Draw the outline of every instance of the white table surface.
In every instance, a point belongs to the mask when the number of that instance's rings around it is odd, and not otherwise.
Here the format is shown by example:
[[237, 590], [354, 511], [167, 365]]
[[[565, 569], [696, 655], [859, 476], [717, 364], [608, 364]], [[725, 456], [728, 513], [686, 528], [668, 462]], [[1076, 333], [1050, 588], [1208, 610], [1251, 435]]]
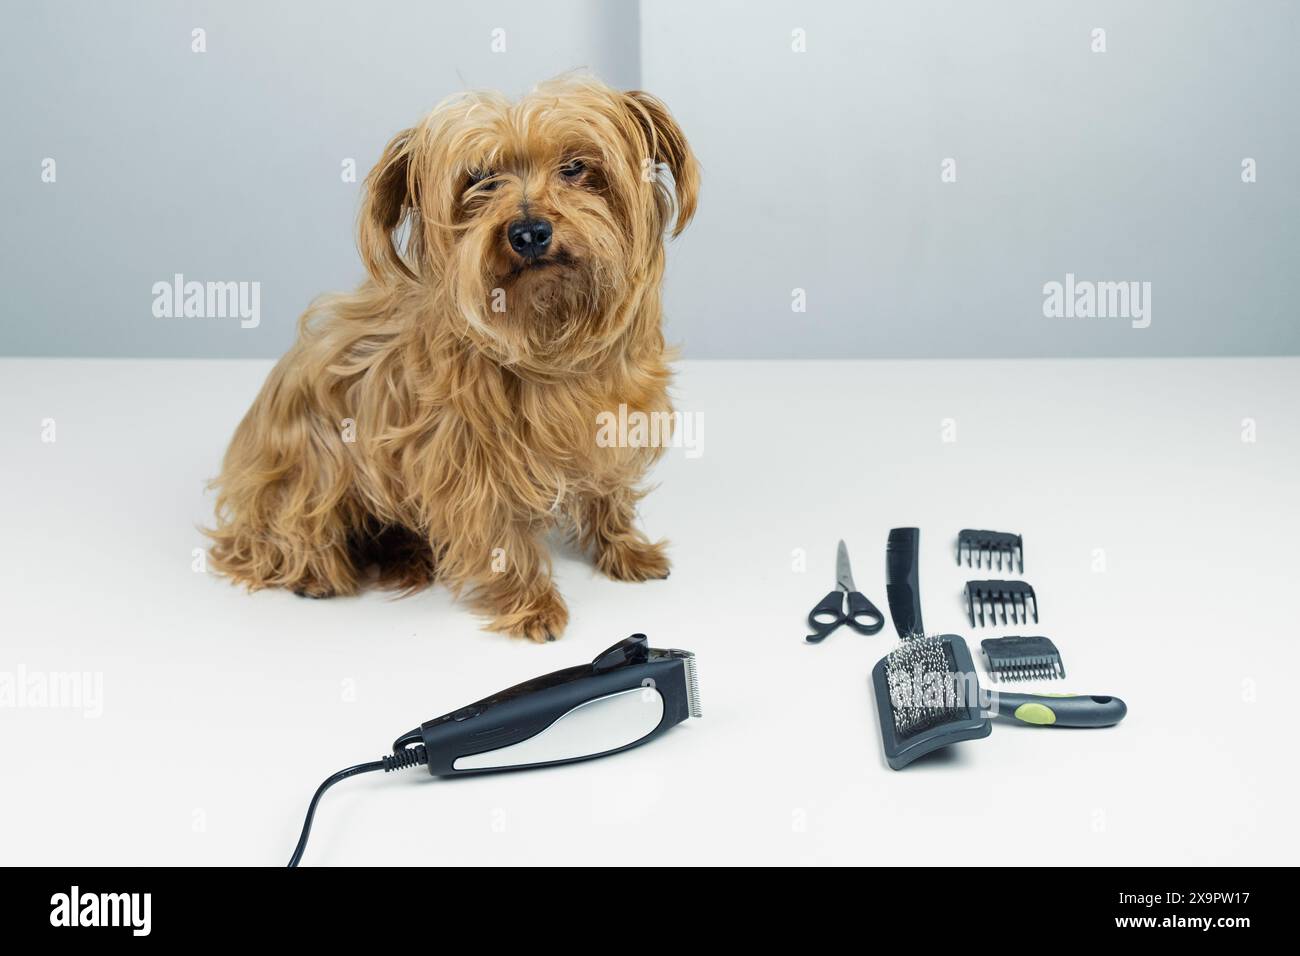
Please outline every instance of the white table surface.
[[[561, 641], [542, 646], [489, 634], [441, 588], [398, 601], [380, 593], [313, 603], [279, 591], [250, 596], [191, 566], [212, 502], [204, 487], [270, 362], [0, 360], [0, 674], [81, 672], [103, 675], [102, 716], [67, 708], [1, 706], [0, 862], [18, 864], [282, 864], [291, 852], [312, 789], [331, 771], [380, 756], [400, 732], [523, 679], [581, 662], [633, 631], [698, 653], [704, 714], [642, 748], [585, 764], [443, 782], [414, 771], [349, 779], [323, 799], [306, 864], [1082, 863], [1203, 864], [1296, 862], [1297, 590], [1300, 579], [1300, 360], [684, 363], [677, 385], [678, 407], [705, 419], [702, 457], [669, 451], [641, 511], [648, 532], [673, 540], [671, 579], [642, 585], [608, 582], [572, 553], [556, 562], [573, 621]], [[1111, 731], [1069, 731], [996, 725], [992, 735], [896, 773], [885, 767], [868, 680], [869, 667], [891, 646], [892, 627], [870, 639], [842, 629], [818, 647], [803, 644], [806, 611], [832, 586], [835, 540], [847, 539], [859, 587], [885, 608], [883, 549], [890, 526], [922, 527], [921, 587], [927, 627], [978, 639], [1011, 631], [969, 629], [959, 594], [971, 572], [956, 567], [951, 547], [962, 526], [1023, 532], [1028, 579], [1042, 600], [1041, 632], [1058, 642], [1070, 679], [1031, 687], [1123, 696], [1129, 718]], [[955, 419], [956, 442], [943, 442], [943, 419]], [[42, 420], [54, 419], [56, 441], [42, 442]], [[1244, 418], [1254, 420], [1255, 442], [1242, 441]]]

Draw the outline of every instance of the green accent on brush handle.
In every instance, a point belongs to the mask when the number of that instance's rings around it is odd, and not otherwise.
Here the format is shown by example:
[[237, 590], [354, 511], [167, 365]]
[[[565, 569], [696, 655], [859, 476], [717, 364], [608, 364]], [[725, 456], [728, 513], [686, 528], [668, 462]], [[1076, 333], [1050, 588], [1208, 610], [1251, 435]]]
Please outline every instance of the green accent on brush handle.
[[1056, 716], [1052, 709], [1044, 704], [1036, 702], [1028, 702], [1018, 706], [1014, 713], [1014, 717], [1023, 722], [1038, 725], [1049, 725], [1056, 723]]
[[1121, 721], [1127, 713], [1126, 704], [1117, 697], [1094, 695], [1065, 695], [1055, 696], [1002, 692], [996, 693], [997, 715], [1033, 726], [1079, 727], [1086, 728], [1111, 726]]

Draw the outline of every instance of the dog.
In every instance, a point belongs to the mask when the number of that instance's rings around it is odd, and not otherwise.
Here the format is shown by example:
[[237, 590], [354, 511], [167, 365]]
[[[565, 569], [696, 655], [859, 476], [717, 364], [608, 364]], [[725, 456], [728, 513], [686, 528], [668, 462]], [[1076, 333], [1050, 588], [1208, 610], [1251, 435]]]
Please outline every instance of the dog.
[[680, 235], [696, 211], [700, 171], [686, 138], [663, 102], [641, 91], [620, 92], [587, 75], [568, 75], [542, 84], [518, 101], [485, 92], [456, 95], [392, 139], [365, 181], [357, 241], [368, 276], [355, 292], [322, 296], [300, 317], [297, 341], [276, 365], [236, 431], [216, 480], [216, 525], [207, 532], [213, 569], [252, 590], [279, 586], [315, 598], [354, 594], [368, 583], [408, 593], [441, 581], [489, 619], [488, 629], [545, 642], [562, 634], [568, 609], [554, 586], [545, 536], [555, 527], [569, 531], [607, 577], [623, 581], [662, 579], [670, 572], [664, 541], [651, 542], [634, 520], [644, 474], [663, 450], [659, 447], [599, 447], [597, 416], [622, 405], [649, 415], [671, 415], [669, 353], [662, 332], [661, 288], [667, 235]]

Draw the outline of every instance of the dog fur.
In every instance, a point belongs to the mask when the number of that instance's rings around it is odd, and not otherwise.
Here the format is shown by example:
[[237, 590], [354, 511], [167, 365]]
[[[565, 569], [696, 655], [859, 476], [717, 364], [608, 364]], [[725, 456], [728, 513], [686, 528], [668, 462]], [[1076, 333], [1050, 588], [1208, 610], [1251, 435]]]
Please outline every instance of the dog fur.
[[[494, 630], [545, 641], [561, 634], [569, 613], [553, 584], [545, 534], [557, 525], [569, 529], [611, 579], [638, 581], [668, 576], [664, 542], [651, 542], [634, 524], [641, 479], [663, 448], [597, 446], [597, 416], [620, 405], [649, 414], [671, 413], [660, 295], [666, 233], [679, 234], [695, 213], [698, 166], [681, 130], [661, 102], [643, 92], [618, 92], [585, 75], [549, 81], [515, 103], [494, 92], [457, 95], [392, 140], [366, 180], [358, 244], [369, 278], [353, 293], [323, 296], [301, 317], [297, 342], [274, 368], [234, 435], [217, 480], [216, 527], [209, 530], [213, 567], [251, 590], [279, 586], [313, 597], [354, 594], [368, 581], [407, 592], [441, 580], [487, 616]], [[543, 258], [524, 260], [508, 244], [507, 228], [522, 216], [543, 217], [553, 225], [552, 244]]]

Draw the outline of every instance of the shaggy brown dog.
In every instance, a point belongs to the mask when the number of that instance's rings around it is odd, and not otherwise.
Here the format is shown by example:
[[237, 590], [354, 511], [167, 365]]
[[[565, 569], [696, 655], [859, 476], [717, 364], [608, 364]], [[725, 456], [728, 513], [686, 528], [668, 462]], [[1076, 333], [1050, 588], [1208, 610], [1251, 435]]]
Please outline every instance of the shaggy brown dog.
[[453, 97], [394, 138], [367, 179], [358, 242], [370, 278], [355, 292], [320, 298], [301, 318], [298, 341], [278, 363], [236, 431], [219, 476], [212, 558], [216, 569], [253, 589], [282, 586], [313, 597], [355, 593], [378, 562], [380, 585], [411, 591], [440, 579], [492, 618], [490, 628], [543, 641], [561, 634], [569, 613], [552, 582], [544, 532], [564, 521], [608, 577], [637, 581], [668, 576], [663, 543], [651, 543], [634, 523], [639, 480], [663, 448], [597, 446], [597, 416], [623, 405], [650, 415], [671, 412], [660, 298], [665, 232], [680, 233], [695, 212], [698, 166], [681, 131], [661, 102], [641, 92], [620, 93], [588, 77], [565, 77], [543, 85], [515, 104], [494, 93]]

